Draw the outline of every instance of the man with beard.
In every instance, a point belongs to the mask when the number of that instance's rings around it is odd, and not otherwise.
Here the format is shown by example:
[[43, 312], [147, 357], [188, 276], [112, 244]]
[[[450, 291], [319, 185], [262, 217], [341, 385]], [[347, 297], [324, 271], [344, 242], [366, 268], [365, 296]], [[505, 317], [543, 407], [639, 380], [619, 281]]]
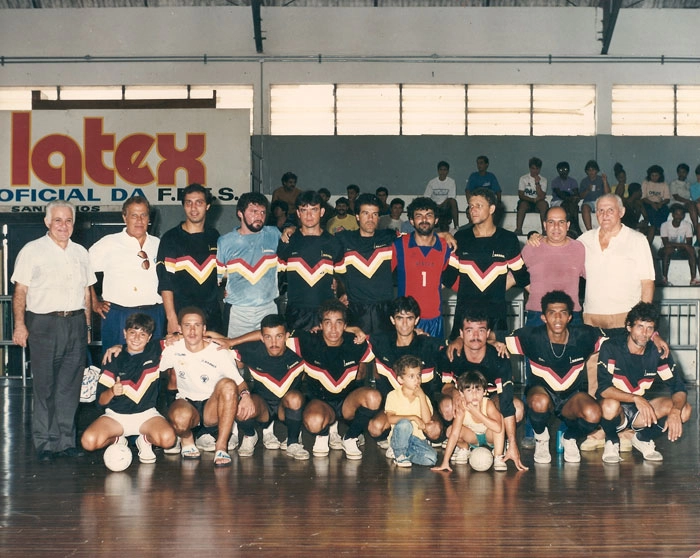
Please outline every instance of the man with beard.
[[393, 266], [397, 270], [398, 284], [398, 296], [412, 296], [419, 302], [421, 317], [418, 327], [430, 335], [437, 337], [444, 337], [444, 329], [441, 308], [441, 296], [442, 272], [447, 268], [452, 251], [443, 240], [439, 238], [436, 232], [438, 206], [431, 198], [418, 197], [409, 205], [407, 210], [409, 219], [415, 231], [396, 240], [394, 244]]
[[334, 217], [329, 220], [326, 229], [330, 234], [334, 235], [343, 231], [353, 231], [358, 229], [358, 224], [353, 214], [348, 213], [349, 203], [347, 198], [341, 196], [336, 202], [335, 211], [336, 213]]
[[262, 193], [250, 192], [240, 196], [237, 208], [237, 215], [240, 221], [240, 227], [219, 238], [217, 246], [217, 268], [219, 281], [227, 279], [225, 299], [228, 337], [234, 338], [260, 328], [260, 322], [265, 315], [278, 313], [275, 299], [279, 296], [277, 270], [277, 245], [282, 233], [274, 226], [264, 226], [268, 209], [268, 200]]

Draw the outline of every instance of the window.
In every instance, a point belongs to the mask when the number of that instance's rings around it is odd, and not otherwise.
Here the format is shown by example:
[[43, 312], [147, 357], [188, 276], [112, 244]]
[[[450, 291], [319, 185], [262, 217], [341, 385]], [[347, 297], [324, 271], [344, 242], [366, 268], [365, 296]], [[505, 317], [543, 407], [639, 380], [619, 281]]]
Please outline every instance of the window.
[[612, 95], [612, 134], [620, 136], [669, 136], [674, 135], [674, 86], [644, 86], [613, 86]]
[[209, 85], [205, 86], [191, 86], [190, 91], [190, 98], [195, 99], [211, 99], [214, 89], [216, 92], [216, 109], [248, 109], [250, 112], [250, 133], [253, 134], [254, 110], [254, 89], [252, 85], [242, 85], [238, 86], [222, 85]]
[[270, 114], [272, 135], [333, 135], [335, 127], [334, 114], [334, 87], [331, 83], [320, 85], [271, 85], [271, 105]]
[[507, 85], [492, 86], [488, 85], [469, 85], [467, 89], [467, 135], [530, 135], [530, 85], [511, 86]]
[[676, 91], [677, 131], [677, 136], [700, 136], [700, 86], [678, 86]]
[[547, 86], [535, 85], [533, 89], [532, 126], [534, 136], [589, 136], [595, 134], [595, 86]]
[[398, 135], [400, 131], [400, 91], [398, 85], [337, 85], [336, 90], [336, 130], [338, 135]]
[[403, 85], [401, 91], [401, 106], [402, 110], [401, 121], [402, 135], [465, 135], [466, 116], [465, 105], [466, 98], [464, 85]]

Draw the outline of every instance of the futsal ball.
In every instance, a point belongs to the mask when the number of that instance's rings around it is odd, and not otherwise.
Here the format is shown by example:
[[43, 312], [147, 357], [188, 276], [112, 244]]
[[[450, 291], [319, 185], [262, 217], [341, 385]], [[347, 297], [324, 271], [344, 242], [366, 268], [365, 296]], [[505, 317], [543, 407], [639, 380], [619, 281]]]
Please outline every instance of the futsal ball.
[[106, 466], [109, 470], [116, 472], [123, 471], [129, 467], [132, 461], [132, 454], [131, 449], [127, 446], [119, 444], [112, 444], [105, 450], [103, 458]]
[[493, 456], [490, 450], [485, 447], [480, 447], [472, 450], [469, 457], [469, 462], [472, 468], [476, 471], [486, 471], [490, 469], [493, 463]]

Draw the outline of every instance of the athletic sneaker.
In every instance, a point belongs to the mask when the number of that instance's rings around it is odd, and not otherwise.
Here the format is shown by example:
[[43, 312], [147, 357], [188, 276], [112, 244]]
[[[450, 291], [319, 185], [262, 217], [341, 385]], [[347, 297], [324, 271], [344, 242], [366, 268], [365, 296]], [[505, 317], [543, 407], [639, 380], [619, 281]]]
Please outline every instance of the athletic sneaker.
[[450, 459], [451, 462], [459, 464], [464, 464], [468, 463], [470, 454], [470, 450], [468, 448], [464, 448], [459, 446], [456, 446], [452, 455]]
[[395, 454], [393, 448], [390, 446], [389, 446], [386, 451], [386, 455], [385, 453], [387, 459], [393, 459], [395, 458]]
[[314, 444], [312, 451], [313, 455], [319, 457], [327, 456], [329, 453], [329, 435], [317, 435]]
[[263, 444], [266, 449], [271, 450], [275, 450], [280, 449], [281, 445], [280, 442], [274, 434], [273, 432], [264, 430], [263, 433]]
[[197, 438], [195, 444], [197, 448], [201, 451], [212, 452], [216, 450], [216, 440], [212, 435], [207, 433]]
[[258, 435], [256, 431], [253, 436], [244, 436], [242, 442], [238, 451], [239, 457], [249, 457], [254, 454], [254, 450], [258, 440]]
[[288, 446], [286, 450], [286, 454], [296, 460], [308, 460], [310, 456], [309, 452], [299, 443], [295, 443]]
[[493, 467], [495, 471], [504, 472], [502, 471], [507, 471], [507, 465], [503, 458], [503, 456], [494, 456]]
[[618, 463], [622, 460], [620, 456], [620, 443], [614, 443], [610, 440], [605, 442], [604, 450], [602, 457], [602, 461], [606, 463]]
[[448, 440], [446, 439], [442, 441], [440, 445], [443, 450], [446, 449]]
[[235, 425], [234, 428], [230, 437], [227, 444], [227, 448], [229, 452], [236, 450], [237, 449], [239, 445], [239, 441], [237, 428]]
[[641, 452], [645, 460], [659, 462], [663, 460], [662, 454], [655, 450], [655, 445], [654, 441], [650, 441], [646, 442], [639, 439], [637, 434], [635, 434], [631, 441], [633, 447]]
[[173, 447], [164, 449], [164, 454], [172, 455], [173, 454], [180, 454], [181, 448], [181, 438], [177, 436], [175, 445]]
[[142, 463], [148, 463], [148, 464], [156, 462], [156, 456], [152, 448], [152, 444], [147, 440], [146, 436], [142, 434], [136, 440], [136, 444], [138, 451], [139, 461]]
[[352, 460], [357, 460], [362, 459], [362, 453], [358, 447], [358, 442], [357, 438], [343, 438], [342, 441], [342, 448], [345, 453], [347, 459]]
[[583, 451], [593, 451], [604, 448], [606, 443], [604, 439], [599, 439], [588, 437], [581, 443], [580, 450]]
[[409, 458], [404, 455], [403, 455], [396, 457], [393, 461], [396, 466], [403, 468], [408, 468], [412, 467], [412, 463]]
[[385, 450], [390, 447], [390, 443], [388, 439], [385, 439], [377, 441], [377, 446], [381, 449]]
[[535, 433], [535, 443], [534, 462], [543, 464], [551, 462], [551, 457], [549, 449], [549, 442], [550, 438], [548, 430], [546, 428], [542, 434]]
[[336, 450], [340, 450], [344, 449], [342, 437], [338, 434], [338, 423], [337, 421], [330, 426], [329, 435], [329, 443], [330, 449]]
[[620, 452], [631, 452], [632, 450], [632, 442], [630, 438], [625, 438], [621, 437], [620, 440]]
[[579, 449], [575, 438], [571, 438], [571, 439], [562, 436], [561, 441], [563, 446], [564, 452], [564, 458], [565, 462], [572, 463], [579, 463], [581, 460]]
[[[288, 438], [280, 442], [280, 449], [284, 451], [286, 451], [288, 447]], [[302, 445], [302, 436], [300, 432], [298, 439], [298, 443]]]
[[128, 446], [128, 441], [126, 437], [122, 436], [118, 436], [113, 445], [119, 445]]

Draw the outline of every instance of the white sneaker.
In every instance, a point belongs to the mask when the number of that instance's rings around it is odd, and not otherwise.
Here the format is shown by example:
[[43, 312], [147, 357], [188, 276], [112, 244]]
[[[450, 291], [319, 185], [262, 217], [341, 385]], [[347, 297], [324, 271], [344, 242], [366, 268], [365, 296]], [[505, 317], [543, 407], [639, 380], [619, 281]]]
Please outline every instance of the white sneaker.
[[[286, 450], [288, 446], [288, 438], [280, 442], [280, 449], [284, 451], [286, 451]], [[302, 444], [302, 436], [301, 432], [300, 432], [297, 443]]]
[[329, 435], [329, 443], [330, 449], [337, 450], [343, 450], [343, 441], [342, 437], [338, 434], [338, 423], [337, 421], [330, 426]]
[[286, 452], [287, 455], [294, 458], [296, 460], [307, 460], [311, 457], [309, 453], [300, 443], [293, 443], [287, 447]]
[[234, 424], [231, 435], [229, 439], [227, 444], [227, 448], [229, 452], [234, 451], [238, 448], [239, 444], [238, 429], [236, 422]]
[[458, 446], [456, 446], [452, 455], [450, 459], [451, 462], [459, 464], [464, 464], [468, 463], [470, 454], [469, 448], [465, 448]]
[[550, 437], [549, 432], [546, 428], [542, 434], [535, 433], [535, 443], [534, 462], [543, 464], [551, 462], [551, 455], [549, 449], [549, 443]]
[[377, 444], [378, 448], [385, 450], [390, 447], [390, 443], [388, 439], [385, 439], [377, 441]]
[[641, 452], [645, 460], [659, 462], [664, 460], [662, 454], [655, 450], [655, 445], [654, 441], [650, 441], [646, 442], [639, 440], [639, 439], [636, 433], [631, 440], [632, 446], [636, 449]]
[[347, 459], [352, 460], [357, 460], [362, 459], [362, 453], [358, 447], [358, 442], [357, 438], [350, 438], [346, 439], [342, 439], [342, 448], [345, 453]]
[[238, 451], [239, 457], [249, 457], [254, 454], [254, 450], [258, 440], [258, 436], [257, 432], [252, 436], [244, 436], [242, 442]]
[[385, 453], [387, 459], [393, 459], [395, 458], [395, 454], [393, 448], [390, 446], [389, 446], [386, 451], [386, 455]]
[[396, 466], [403, 468], [408, 468], [412, 467], [412, 463], [409, 458], [404, 455], [395, 458], [393, 461]]
[[364, 446], [366, 441], [365, 438], [364, 434], [360, 433], [357, 439], [358, 441], [358, 446]]
[[312, 451], [313, 455], [319, 457], [327, 456], [329, 453], [329, 435], [324, 435], [326, 436], [317, 435], [314, 444]]
[[128, 446], [128, 441], [126, 437], [122, 436], [118, 436], [113, 444], [114, 445], [119, 445]]
[[181, 438], [177, 436], [175, 445], [173, 447], [164, 449], [164, 454], [172, 455], [173, 454], [180, 454], [181, 448]]
[[212, 435], [207, 433], [197, 438], [195, 442], [195, 446], [201, 451], [212, 452], [216, 450], [216, 439]]
[[572, 463], [578, 463], [581, 461], [580, 452], [575, 438], [569, 439], [562, 436], [561, 440], [564, 451], [564, 458], [565, 462]]
[[507, 465], [503, 458], [503, 456], [494, 456], [493, 467], [495, 471], [504, 472], [502, 471], [507, 471]]
[[147, 440], [146, 436], [142, 434], [136, 440], [136, 444], [138, 451], [139, 461], [142, 463], [148, 463], [148, 464], [156, 462], [156, 456], [152, 448], [152, 444]]
[[276, 450], [281, 448], [281, 444], [273, 432], [264, 430], [263, 433], [263, 444], [266, 449], [271, 450]]
[[622, 460], [620, 456], [620, 443], [614, 443], [610, 440], [607, 440], [605, 443], [604, 449], [602, 457], [602, 461], [606, 463], [618, 463]]

